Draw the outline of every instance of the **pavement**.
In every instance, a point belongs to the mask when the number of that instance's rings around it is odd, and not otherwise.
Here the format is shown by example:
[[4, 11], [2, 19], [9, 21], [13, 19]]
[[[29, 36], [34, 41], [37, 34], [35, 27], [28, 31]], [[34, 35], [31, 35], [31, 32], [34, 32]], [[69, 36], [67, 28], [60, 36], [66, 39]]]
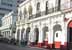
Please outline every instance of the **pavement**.
[[47, 49], [40, 48], [32, 47], [27, 47], [29, 46], [22, 47], [14, 45], [12, 45], [4, 43], [0, 43], [0, 50], [49, 50]]
[[0, 50], [57, 50], [55, 49], [47, 49], [34, 47], [27, 47], [29, 46], [22, 47], [14, 45], [4, 43], [0, 43]]

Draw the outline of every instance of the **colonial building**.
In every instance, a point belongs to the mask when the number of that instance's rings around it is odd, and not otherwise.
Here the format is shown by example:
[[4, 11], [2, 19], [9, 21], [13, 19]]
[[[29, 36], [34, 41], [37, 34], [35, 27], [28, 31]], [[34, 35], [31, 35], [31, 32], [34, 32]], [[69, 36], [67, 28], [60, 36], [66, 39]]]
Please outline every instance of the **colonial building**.
[[10, 13], [5, 15], [2, 19], [2, 27], [0, 27], [1, 35], [2, 33], [3, 37], [8, 39], [11, 38], [16, 38], [14, 36], [16, 28], [16, 24], [15, 26], [16, 22], [16, 18], [17, 14], [16, 16], [15, 13], [13, 11], [11, 12]]
[[[19, 5], [18, 10], [18, 17], [16, 23], [17, 28], [16, 29], [16, 39], [20, 41], [24, 41], [25, 39], [26, 38], [27, 38], [26, 40], [29, 42], [30, 42], [31, 45], [39, 47], [44, 47], [44, 46], [52, 48], [60, 48], [62, 47], [67, 48], [65, 47], [72, 45], [72, 33], [71, 35], [72, 27], [72, 13], [71, 9], [72, 11], [71, 7], [72, 9], [71, 3], [72, 5], [72, 0], [27, 0], [25, 1], [21, 4]], [[68, 42], [68, 45], [67, 44]]]

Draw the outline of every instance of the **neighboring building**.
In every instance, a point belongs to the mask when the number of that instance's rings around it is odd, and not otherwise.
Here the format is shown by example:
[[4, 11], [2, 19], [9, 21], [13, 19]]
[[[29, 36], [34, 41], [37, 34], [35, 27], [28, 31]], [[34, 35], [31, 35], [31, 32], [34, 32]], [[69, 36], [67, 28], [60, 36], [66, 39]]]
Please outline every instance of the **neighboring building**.
[[2, 17], [6, 14], [16, 9], [17, 3], [17, 1], [15, 0], [0, 0], [0, 18], [2, 15]]
[[11, 38], [15, 38], [14, 37], [16, 30], [16, 16], [17, 16], [15, 12], [11, 11], [13, 12], [9, 12], [11, 13], [5, 15], [2, 19], [2, 26], [0, 27], [1, 33], [2, 34], [4, 38], [9, 38], [7, 39]]
[[[16, 23], [16, 28], [17, 26], [16, 31], [16, 39], [20, 41], [21, 41], [25, 40], [24, 38], [25, 36], [23, 35], [26, 35], [27, 40], [26, 38], [26, 40], [29, 41], [30, 39], [31, 44], [37, 45], [39, 47], [44, 47], [44, 46], [52, 48], [68, 48], [66, 47], [72, 45], [72, 33], [71, 35], [72, 27], [72, 8], [71, 10], [72, 5], [71, 7], [72, 1], [70, 0], [27, 0], [25, 1], [21, 4], [19, 5], [18, 10], [18, 17]], [[68, 42], [68, 46], [67, 44]]]
[[19, 7], [19, 4], [23, 3], [25, 0], [17, 0], [17, 7]]
[[2, 26], [2, 23], [1, 18], [4, 17], [5, 14], [7, 14], [12, 11], [16, 10], [17, 6], [17, 0], [0, 0], [0, 26]]
[[26, 0], [17, 0], [17, 3], [21, 4], [22, 3]]

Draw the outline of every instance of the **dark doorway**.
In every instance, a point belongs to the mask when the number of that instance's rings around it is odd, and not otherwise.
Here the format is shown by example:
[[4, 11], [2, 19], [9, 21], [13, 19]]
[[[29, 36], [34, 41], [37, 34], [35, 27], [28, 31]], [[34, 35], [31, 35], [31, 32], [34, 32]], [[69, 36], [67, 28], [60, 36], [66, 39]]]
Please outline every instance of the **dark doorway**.
[[69, 42], [72, 42], [72, 28], [68, 28], [71, 29], [69, 31], [70, 35], [69, 38]]
[[[59, 37], [61, 35], [57, 35], [60, 33], [56, 33], [54, 32], [61, 31], [62, 31], [61, 25], [60, 24], [56, 24], [53, 28], [53, 43], [52, 48], [60, 48], [61, 45], [58, 43], [56, 43], [55, 39]], [[59, 44], [59, 45], [58, 46], [58, 44]]]
[[18, 29], [17, 32], [17, 42], [16, 40], [17, 46], [19, 44], [19, 40], [20, 34], [20, 29]]
[[37, 44], [39, 36], [39, 29], [37, 28], [35, 28], [34, 31], [36, 35], [36, 39], [35, 44]]
[[26, 43], [28, 43], [28, 40], [30, 31], [30, 27], [27, 27], [26, 32]]
[[20, 30], [19, 28], [17, 31], [17, 40], [19, 40]]
[[70, 21], [68, 25], [67, 32], [67, 36], [68, 46], [69, 50], [71, 48], [72, 50], [72, 21]]
[[23, 41], [23, 35], [25, 30], [24, 27], [21, 31], [21, 41]]

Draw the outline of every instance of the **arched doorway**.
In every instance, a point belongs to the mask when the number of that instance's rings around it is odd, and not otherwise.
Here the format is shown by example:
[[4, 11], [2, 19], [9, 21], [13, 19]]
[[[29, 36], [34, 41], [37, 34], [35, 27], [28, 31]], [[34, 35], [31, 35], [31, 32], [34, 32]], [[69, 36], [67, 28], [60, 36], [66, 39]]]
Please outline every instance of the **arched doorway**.
[[34, 32], [36, 36], [35, 45], [37, 45], [39, 36], [39, 30], [40, 29], [36, 28], [35, 27]]
[[24, 37], [23, 39], [25, 29], [23, 28], [22, 27], [21, 34], [21, 46], [25, 46], [25, 42]]
[[26, 43], [28, 43], [29, 39], [30, 27], [27, 27], [26, 32]]
[[20, 35], [19, 37], [20, 33], [20, 29], [18, 29], [17, 32], [17, 40], [19, 40], [19, 39]]
[[44, 45], [47, 46], [48, 44], [48, 32], [47, 34], [48, 30], [48, 27], [46, 26], [44, 26], [42, 30], [43, 32], [43, 37]]
[[68, 46], [70, 48], [72, 48], [72, 19], [68, 24], [67, 32], [67, 36]]
[[62, 30], [61, 25], [57, 24], [53, 27], [53, 48], [60, 48], [61, 44], [60, 36], [61, 37], [60, 35]]
[[19, 40], [20, 34], [20, 29], [18, 29], [17, 32], [17, 46], [19, 44]]
[[25, 30], [26, 29], [22, 28], [21, 33], [21, 41], [23, 41], [23, 35]]

